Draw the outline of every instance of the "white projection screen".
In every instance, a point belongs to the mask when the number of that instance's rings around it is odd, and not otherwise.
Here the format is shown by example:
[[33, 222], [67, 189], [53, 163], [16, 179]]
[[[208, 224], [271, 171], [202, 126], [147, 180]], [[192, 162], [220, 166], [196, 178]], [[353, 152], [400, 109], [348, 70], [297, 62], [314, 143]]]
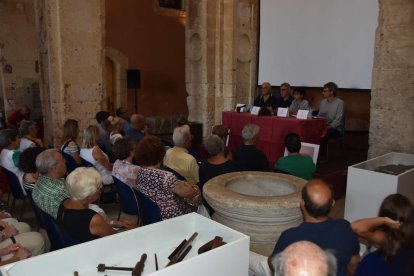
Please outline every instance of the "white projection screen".
[[284, 82], [288, 82], [295, 86], [318, 87], [329, 81], [335, 81], [340, 88], [370, 89], [373, 62], [375, 34], [378, 23], [378, 0], [260, 0], [260, 29], [259, 52], [258, 84], [267, 81], [277, 86]]

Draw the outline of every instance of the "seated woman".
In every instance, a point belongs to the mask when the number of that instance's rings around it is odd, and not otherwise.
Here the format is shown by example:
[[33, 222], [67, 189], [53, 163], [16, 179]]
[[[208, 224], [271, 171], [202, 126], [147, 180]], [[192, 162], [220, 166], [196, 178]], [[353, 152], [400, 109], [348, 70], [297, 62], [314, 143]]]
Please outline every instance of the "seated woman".
[[37, 170], [36, 163], [35, 165], [36, 158], [41, 152], [45, 150], [44, 148], [36, 147], [31, 147], [23, 151], [20, 155], [19, 167], [24, 173], [22, 180], [24, 188], [26, 191], [28, 190], [32, 191], [39, 176], [39, 172]]
[[352, 223], [352, 229], [362, 238], [375, 245], [378, 249], [364, 257], [357, 270], [356, 275], [414, 275], [414, 269], [413, 265], [414, 255], [414, 215], [413, 206], [408, 198], [399, 194], [392, 194], [385, 198], [380, 208], [378, 217], [358, 220]]
[[77, 142], [77, 140], [80, 130], [79, 131], [79, 126], [77, 121], [73, 119], [67, 119], [64, 124], [63, 129], [63, 137], [62, 135], [60, 150], [65, 153], [71, 155], [75, 161], [77, 165], [81, 165], [82, 161], [80, 157], [80, 148]]
[[[20, 152], [17, 150], [20, 146], [20, 142], [21, 140], [17, 130], [13, 129], [4, 129], [0, 131], [0, 145], [3, 149], [1, 150], [0, 157], [0, 165], [6, 169], [14, 173], [18, 178], [21, 184], [24, 173], [18, 168], [19, 162]], [[22, 187], [24, 190], [23, 184]]]
[[134, 145], [132, 139], [129, 137], [125, 137], [118, 139], [115, 143], [113, 147], [113, 152], [117, 159], [113, 165], [112, 175], [120, 180], [125, 183], [131, 186], [135, 186], [137, 177], [141, 170], [141, 167], [133, 164], [134, 150]]
[[227, 126], [223, 125], [214, 125], [212, 129], [212, 134], [215, 135], [219, 136], [223, 141], [224, 145], [224, 155], [227, 159], [231, 160], [233, 159], [232, 152], [229, 150], [228, 145], [229, 133], [229, 129]]
[[309, 103], [305, 98], [305, 90], [302, 88], [295, 88], [294, 91], [293, 96], [294, 94], [294, 99], [291, 104], [289, 108], [289, 113], [292, 114], [296, 115], [299, 109], [300, 110], [307, 110], [310, 108]]
[[[1, 212], [0, 228], [2, 229], [0, 232], [0, 248], [5, 248], [17, 243], [19, 244], [30, 252], [30, 255], [36, 256], [42, 254], [45, 248], [45, 243], [43, 238], [41, 234], [37, 232], [32, 232], [30, 226], [26, 223], [17, 221], [16, 219], [10, 217], [10, 214], [5, 212]], [[14, 253], [10, 251], [5, 253], [10, 253], [4, 256], [1, 256], [1, 260], [4, 261], [13, 258]]]
[[105, 220], [100, 214], [89, 208], [89, 204], [96, 201], [100, 196], [102, 184], [102, 179], [99, 173], [93, 168], [79, 167], [69, 174], [66, 179], [66, 188], [70, 196], [70, 198], [63, 201], [59, 209], [57, 217], [58, 224], [64, 229], [73, 237], [80, 242], [84, 242], [117, 233], [112, 227], [123, 227], [129, 229], [135, 227], [135, 224], [125, 221], [123, 222], [119, 221], [115, 223], [112, 222], [108, 223]]
[[207, 137], [204, 143], [204, 146], [209, 156], [209, 158], [200, 162], [199, 167], [199, 171], [200, 181], [199, 185], [201, 189], [207, 181], [216, 176], [227, 173], [239, 171], [239, 168], [236, 162], [226, 159], [224, 151], [225, 149], [223, 141], [218, 135], [212, 135]]
[[178, 179], [173, 173], [161, 170], [160, 167], [165, 154], [165, 149], [163, 144], [159, 138], [154, 136], [145, 136], [137, 145], [135, 158], [142, 167], [142, 171], [138, 175], [135, 188], [155, 202], [160, 209], [163, 220], [175, 217], [196, 211], [196, 208], [186, 203], [184, 199], [190, 199], [200, 193], [197, 187], [186, 182]]
[[28, 120], [22, 120], [20, 124], [19, 130], [19, 134], [21, 138], [21, 140], [19, 150], [21, 152], [30, 147], [43, 147], [43, 143], [41, 139], [37, 138], [37, 127], [36, 122]]
[[109, 134], [110, 144], [113, 145], [114, 145], [117, 140], [123, 137], [121, 133], [123, 130], [124, 125], [124, 121], [122, 118], [118, 117], [114, 117], [110, 116], [108, 119], [108, 120], [110, 124], [109, 128], [110, 130], [110, 136]]
[[109, 161], [108, 156], [101, 150], [97, 144], [100, 136], [99, 131], [97, 127], [93, 125], [90, 125], [84, 130], [82, 142], [82, 147], [80, 151], [80, 157], [93, 164], [100, 174], [101, 174], [103, 185], [109, 185], [113, 183], [112, 174], [112, 169], [113, 165]]

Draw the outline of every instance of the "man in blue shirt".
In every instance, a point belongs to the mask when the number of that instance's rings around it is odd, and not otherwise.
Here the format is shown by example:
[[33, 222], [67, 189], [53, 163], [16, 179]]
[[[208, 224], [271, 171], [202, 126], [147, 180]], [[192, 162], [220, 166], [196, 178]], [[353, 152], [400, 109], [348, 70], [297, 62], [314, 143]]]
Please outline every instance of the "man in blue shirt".
[[125, 136], [131, 137], [134, 142], [136, 146], [142, 138], [147, 134], [148, 130], [148, 128], [145, 123], [145, 118], [143, 115], [139, 114], [133, 114], [130, 121], [130, 125], [126, 133], [125, 132]]
[[277, 242], [273, 252], [269, 259], [274, 255], [282, 251], [292, 243], [302, 240], [313, 242], [325, 250], [330, 250], [337, 259], [338, 267], [338, 275], [354, 274], [360, 260], [359, 251], [360, 248], [357, 236], [352, 230], [349, 222], [342, 219], [332, 219], [328, 216], [330, 212], [331, 208], [334, 204], [333, 193], [329, 185], [321, 180], [314, 179], [308, 182], [302, 190], [302, 199], [300, 205], [304, 218], [304, 222], [299, 226], [285, 230], [281, 235]]

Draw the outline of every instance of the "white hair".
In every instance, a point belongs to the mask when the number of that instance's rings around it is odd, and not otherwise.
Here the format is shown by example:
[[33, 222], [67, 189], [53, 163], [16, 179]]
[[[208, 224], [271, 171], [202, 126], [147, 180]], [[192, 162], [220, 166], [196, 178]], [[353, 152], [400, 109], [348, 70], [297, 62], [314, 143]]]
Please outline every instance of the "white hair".
[[242, 130], [242, 136], [244, 140], [244, 141], [248, 141], [252, 139], [259, 133], [260, 129], [261, 128], [257, 125], [253, 124], [247, 124]]
[[58, 162], [55, 157], [56, 157], [56, 153], [61, 154], [57, 149], [48, 149], [42, 152], [36, 157], [35, 164], [39, 173], [43, 175], [45, 175], [49, 173]]
[[96, 169], [92, 168], [82, 167], [77, 168], [68, 175], [66, 179], [66, 188], [70, 195], [71, 199], [80, 201], [93, 194], [97, 192], [102, 186], [102, 178], [100, 174]]
[[180, 147], [184, 147], [186, 144], [191, 138], [191, 134], [190, 129], [188, 125], [184, 125], [175, 128], [173, 134], [173, 139], [174, 145]]

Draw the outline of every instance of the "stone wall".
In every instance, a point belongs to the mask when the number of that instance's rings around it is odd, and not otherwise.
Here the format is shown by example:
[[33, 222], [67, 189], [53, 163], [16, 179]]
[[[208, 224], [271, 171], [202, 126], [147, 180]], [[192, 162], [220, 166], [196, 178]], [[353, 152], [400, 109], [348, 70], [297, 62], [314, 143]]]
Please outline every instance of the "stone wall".
[[[35, 16], [33, 6], [33, 0], [23, 0], [19, 1], [3, 0], [0, 3], [0, 83], [1, 101], [5, 103], [0, 105], [0, 110], [8, 114], [17, 107], [23, 104], [27, 104], [32, 110], [33, 117], [39, 117], [41, 112], [40, 107], [35, 106], [39, 98], [37, 86], [39, 79], [39, 75], [36, 61], [38, 60], [35, 24]], [[8, 64], [12, 70], [11, 72], [3, 69]], [[32, 98], [37, 96], [37, 99]]]
[[221, 122], [222, 111], [234, 109], [237, 102], [249, 102], [256, 86], [256, 58], [258, 21], [258, 0], [242, 0], [238, 1], [232, 0], [191, 0], [187, 2], [186, 43], [186, 87], [188, 95], [187, 100], [189, 111], [189, 120], [203, 123], [204, 135], [208, 135], [212, 126]]
[[380, 11], [379, 16], [379, 25], [376, 32], [376, 39], [374, 60], [370, 123], [369, 153], [369, 157], [374, 157], [392, 151], [414, 153], [414, 39], [414, 1], [410, 0], [379, 0]]
[[94, 118], [97, 111], [103, 109], [104, 85], [104, 0], [73, 0], [69, 1], [63, 0], [36, 0], [35, 8], [36, 12], [39, 42], [41, 76], [40, 85], [45, 127], [45, 142], [56, 146], [59, 142], [64, 121], [69, 118], [79, 120], [80, 128], [84, 129], [87, 125], [96, 123]]

